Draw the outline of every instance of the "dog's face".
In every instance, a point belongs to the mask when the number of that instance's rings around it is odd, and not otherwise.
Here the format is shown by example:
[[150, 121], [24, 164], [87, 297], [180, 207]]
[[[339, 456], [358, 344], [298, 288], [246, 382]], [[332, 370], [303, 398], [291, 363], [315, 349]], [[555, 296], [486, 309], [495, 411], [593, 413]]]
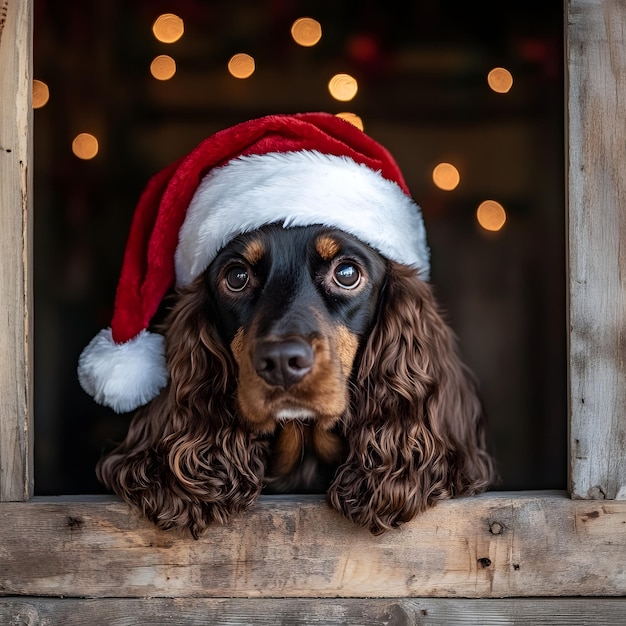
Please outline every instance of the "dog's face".
[[341, 231], [318, 226], [285, 229], [280, 226], [272, 225], [238, 237], [222, 250], [206, 272], [206, 279], [211, 303], [209, 312], [223, 341], [228, 345], [238, 366], [237, 400], [241, 416], [258, 432], [274, 432], [277, 423], [303, 419], [323, 430], [330, 429], [347, 409], [349, 395], [348, 386], [361, 339], [371, 327], [376, 314], [378, 298], [385, 280], [386, 263], [380, 255], [353, 237]]

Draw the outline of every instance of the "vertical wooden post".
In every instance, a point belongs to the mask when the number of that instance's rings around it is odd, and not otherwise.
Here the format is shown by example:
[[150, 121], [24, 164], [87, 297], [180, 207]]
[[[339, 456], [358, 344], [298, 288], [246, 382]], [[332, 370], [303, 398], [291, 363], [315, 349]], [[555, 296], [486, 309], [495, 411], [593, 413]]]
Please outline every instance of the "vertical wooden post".
[[32, 187], [32, 122], [31, 95], [32, 73], [32, 0], [0, 0], [0, 501], [25, 500], [31, 496], [33, 487], [32, 428], [32, 217], [31, 193]]
[[570, 368], [570, 485], [572, 498], [626, 499], [626, 456], [623, 451], [626, 440], [626, 26], [626, 3], [622, 0], [569, 0], [566, 7], [566, 38], [568, 125], [569, 280]]

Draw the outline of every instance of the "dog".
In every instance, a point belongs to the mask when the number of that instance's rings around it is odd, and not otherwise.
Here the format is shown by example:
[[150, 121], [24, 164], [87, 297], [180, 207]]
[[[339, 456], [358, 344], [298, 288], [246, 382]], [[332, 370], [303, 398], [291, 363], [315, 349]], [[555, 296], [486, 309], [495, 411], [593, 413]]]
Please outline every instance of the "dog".
[[98, 463], [97, 474], [102, 483], [137, 508], [160, 529], [186, 528], [197, 538], [213, 523], [224, 523], [253, 504], [261, 492], [326, 492], [329, 507], [376, 535], [400, 526], [440, 500], [483, 492], [495, 478], [494, 464], [485, 445], [485, 420], [475, 378], [459, 358], [455, 337], [438, 308], [432, 288], [417, 269], [389, 259], [346, 231], [321, 225], [293, 226], [270, 224], [233, 238], [191, 284], [179, 287], [171, 297], [161, 329], [170, 379], [160, 394], [134, 415], [125, 441]]

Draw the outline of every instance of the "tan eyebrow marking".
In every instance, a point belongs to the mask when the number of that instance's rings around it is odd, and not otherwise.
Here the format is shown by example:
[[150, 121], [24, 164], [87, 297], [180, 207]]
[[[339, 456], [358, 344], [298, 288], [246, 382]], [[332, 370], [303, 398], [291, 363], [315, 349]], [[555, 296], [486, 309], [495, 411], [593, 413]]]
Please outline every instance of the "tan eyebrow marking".
[[315, 244], [316, 251], [322, 259], [329, 260], [335, 257], [340, 252], [340, 244], [333, 238], [327, 235], [322, 235], [317, 240]]
[[263, 244], [259, 240], [255, 239], [247, 243], [246, 247], [243, 253], [243, 255], [247, 262], [251, 265], [255, 265], [262, 259], [265, 254], [265, 250]]

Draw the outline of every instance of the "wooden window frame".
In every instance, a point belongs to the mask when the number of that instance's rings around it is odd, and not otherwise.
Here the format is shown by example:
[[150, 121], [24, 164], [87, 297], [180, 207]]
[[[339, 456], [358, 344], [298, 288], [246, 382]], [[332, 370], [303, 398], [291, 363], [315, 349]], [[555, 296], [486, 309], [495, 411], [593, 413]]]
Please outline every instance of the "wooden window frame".
[[[181, 621], [220, 610], [225, 615], [269, 610], [278, 617], [291, 614], [293, 603], [276, 598], [309, 598], [302, 606], [336, 624], [369, 610], [382, 614], [424, 615], [428, 610], [451, 616], [455, 610], [503, 613], [503, 606], [493, 600], [472, 605], [451, 599], [553, 596], [626, 596], [626, 325], [626, 168], [623, 161], [626, 136], [626, 6], [622, 0], [565, 0], [566, 61], [569, 377], [569, 493], [545, 492], [491, 493], [442, 503], [397, 531], [376, 538], [344, 521], [318, 497], [262, 497], [256, 507], [227, 526], [217, 526], [199, 540], [156, 530], [114, 497], [33, 497], [32, 304], [32, 0], [0, 0], [0, 303], [0, 563], [0, 615], [72, 616], [77, 605], [46, 597], [89, 597], [93, 600], [76, 600], [85, 612], [101, 610], [108, 597], [118, 611], [141, 609], [143, 615], [177, 609]], [[596, 617], [599, 601], [606, 614], [620, 615], [624, 607], [609, 599], [582, 604], [537, 604], [519, 599], [507, 604], [506, 614], [571, 614], [574, 624], [589, 611]], [[384, 598], [355, 602], [349, 598]], [[343, 598], [330, 603], [319, 598]]]

